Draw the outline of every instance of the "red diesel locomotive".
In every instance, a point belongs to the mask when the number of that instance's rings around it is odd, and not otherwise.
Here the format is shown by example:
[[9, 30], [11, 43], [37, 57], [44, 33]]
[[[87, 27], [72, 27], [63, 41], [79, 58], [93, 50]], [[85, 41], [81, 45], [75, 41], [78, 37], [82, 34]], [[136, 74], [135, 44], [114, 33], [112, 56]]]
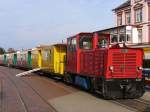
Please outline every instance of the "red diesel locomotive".
[[142, 77], [142, 69], [143, 51], [142, 49], [128, 48], [124, 45], [121, 48], [119, 44], [114, 45], [110, 45], [110, 35], [108, 34], [94, 33], [81, 33], [79, 34], [74, 36], [67, 39], [67, 48], [66, 69], [64, 77], [64, 80], [70, 83], [75, 84], [81, 86], [86, 89], [98, 93], [102, 94], [103, 97], [107, 99], [126, 98], [137, 98], [141, 97], [144, 93], [144, 80]]

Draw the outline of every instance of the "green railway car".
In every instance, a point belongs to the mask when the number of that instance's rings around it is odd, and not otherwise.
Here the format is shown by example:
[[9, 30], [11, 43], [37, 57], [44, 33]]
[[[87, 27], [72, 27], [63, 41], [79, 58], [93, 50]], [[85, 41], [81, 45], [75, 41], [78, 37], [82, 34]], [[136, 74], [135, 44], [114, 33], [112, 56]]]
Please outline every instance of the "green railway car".
[[4, 54], [3, 57], [3, 63], [4, 65], [8, 65], [8, 58], [9, 54]]
[[16, 66], [23, 68], [31, 69], [32, 67], [31, 63], [32, 65], [31, 60], [31, 50], [25, 50], [27, 51], [22, 51], [18, 52], [15, 54], [14, 55], [14, 59], [13, 57], [14, 62], [13, 60], [14, 64], [16, 64]]
[[16, 66], [17, 64], [17, 53], [14, 53], [13, 56], [13, 65]]

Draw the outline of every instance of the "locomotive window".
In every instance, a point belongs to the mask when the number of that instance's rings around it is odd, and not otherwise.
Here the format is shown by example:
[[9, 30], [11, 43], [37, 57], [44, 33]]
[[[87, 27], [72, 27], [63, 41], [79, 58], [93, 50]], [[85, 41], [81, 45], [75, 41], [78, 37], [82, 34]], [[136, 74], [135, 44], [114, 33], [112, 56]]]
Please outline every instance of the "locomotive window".
[[92, 49], [93, 43], [92, 45], [92, 40], [91, 36], [82, 36], [79, 41], [79, 45], [81, 49]]
[[71, 39], [70, 37], [68, 40], [68, 47], [67, 45], [68, 51], [72, 52], [76, 51], [76, 47], [77, 45], [75, 36], [74, 38]]
[[118, 35], [111, 35], [111, 43], [117, 43], [118, 41]]
[[75, 50], [76, 52], [76, 47], [77, 43], [76, 42], [76, 38], [73, 38], [71, 42], [70, 49], [70, 50], [74, 52]]
[[98, 48], [107, 48], [108, 46], [108, 40], [106, 39], [99, 39], [98, 44]]
[[69, 37], [68, 42], [68, 47], [67, 45], [68, 51], [71, 51], [71, 39]]

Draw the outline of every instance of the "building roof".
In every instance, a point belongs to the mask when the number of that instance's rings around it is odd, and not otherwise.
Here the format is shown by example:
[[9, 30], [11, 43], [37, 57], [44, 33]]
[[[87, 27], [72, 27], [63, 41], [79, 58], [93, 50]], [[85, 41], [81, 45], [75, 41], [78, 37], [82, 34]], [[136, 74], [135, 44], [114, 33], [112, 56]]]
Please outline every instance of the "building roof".
[[127, 7], [131, 5], [131, 0], [129, 0], [125, 2], [114, 9], [112, 10], [115, 11], [116, 11], [123, 8]]

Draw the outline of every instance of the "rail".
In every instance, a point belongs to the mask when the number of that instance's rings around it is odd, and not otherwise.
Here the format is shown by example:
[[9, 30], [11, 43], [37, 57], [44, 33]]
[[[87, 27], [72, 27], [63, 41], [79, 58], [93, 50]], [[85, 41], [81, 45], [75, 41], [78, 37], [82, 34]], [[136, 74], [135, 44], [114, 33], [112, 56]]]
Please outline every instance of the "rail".
[[117, 104], [123, 107], [133, 111], [140, 112], [150, 112], [150, 102], [142, 99], [123, 99], [125, 100], [120, 100], [112, 101], [112, 102]]

